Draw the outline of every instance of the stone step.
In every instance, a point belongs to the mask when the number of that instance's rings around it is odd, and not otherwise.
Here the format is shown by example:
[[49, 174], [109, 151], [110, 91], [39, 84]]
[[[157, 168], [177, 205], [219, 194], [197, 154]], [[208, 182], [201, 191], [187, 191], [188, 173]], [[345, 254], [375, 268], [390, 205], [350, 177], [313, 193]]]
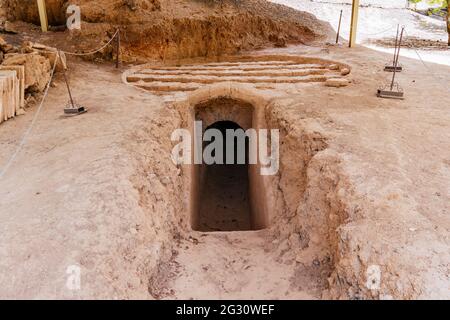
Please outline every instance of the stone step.
[[295, 76], [288, 77], [284, 76], [277, 77], [265, 76], [241, 76], [237, 77], [229, 76], [183, 76], [161, 75], [133, 75], [127, 77], [127, 81], [131, 83], [144, 82], [175, 82], [188, 83], [192, 82], [206, 84], [228, 81], [244, 83], [291, 83], [314, 82], [322, 82], [326, 81], [328, 77], [325, 75], [317, 75]]
[[0, 65], [0, 71], [4, 70], [9, 71], [16, 71], [16, 73], [19, 83], [19, 88], [18, 86], [20, 96], [19, 107], [20, 108], [24, 109], [25, 105], [25, 66], [21, 65], [17, 65], [7, 66]]
[[[206, 65], [215, 66], [234, 66], [243, 64], [252, 65], [259, 65], [276, 64], [280, 65], [285, 64], [285, 65], [294, 64], [298, 64], [298, 62], [285, 60], [286, 61], [276, 60], [269, 60], [267, 61], [247, 61], [227, 62], [215, 62], [209, 63]], [[195, 64], [189, 64], [186, 66], [195, 66]]]
[[273, 77], [284, 76], [298, 76], [313, 75], [324, 74], [329, 71], [326, 69], [308, 69], [290, 70], [268, 69], [254, 71], [236, 70], [214, 71], [202, 71], [198, 70], [194, 71], [166, 70], [155, 70], [152, 72], [142, 72], [132, 75], [132, 77], [139, 77], [142, 75], [146, 76], [149, 75], [182, 75], [211, 76], [269, 76]]
[[138, 87], [149, 91], [164, 92], [175, 92], [179, 91], [180, 92], [193, 91], [201, 87], [203, 84], [199, 83], [195, 83], [167, 82], [153, 82], [151, 83], [141, 83], [136, 86]]
[[163, 66], [151, 66], [143, 68], [137, 72], [144, 73], [153, 73], [154, 70], [167, 71], [195, 71], [197, 70], [202, 71], [206, 70], [217, 71], [238, 70], [253, 71], [253, 70], [270, 69], [313, 69], [311, 68], [320, 69], [324, 69], [327, 67], [325, 65], [315, 64], [300, 64], [296, 63], [290, 64], [264, 64], [266, 65], [241, 63], [229, 67], [223, 66], [199, 65], [192, 65], [186, 66], [186, 65], [177, 67], [175, 66], [171, 67]]

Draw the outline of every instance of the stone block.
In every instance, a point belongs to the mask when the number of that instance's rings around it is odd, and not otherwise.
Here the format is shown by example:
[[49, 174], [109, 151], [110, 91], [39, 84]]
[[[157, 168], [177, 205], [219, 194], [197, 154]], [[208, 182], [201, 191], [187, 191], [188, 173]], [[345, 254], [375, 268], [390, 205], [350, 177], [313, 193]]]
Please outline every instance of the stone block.
[[0, 98], [1, 102], [0, 109], [0, 122], [5, 121], [15, 116], [18, 105], [20, 101], [20, 97], [18, 88], [19, 86], [19, 82], [16, 71], [2, 70], [4, 71], [0, 71]]
[[[17, 88], [19, 91], [19, 101], [18, 108], [24, 109], [25, 105], [25, 67], [23, 66], [6, 66], [0, 65], [0, 71], [4, 70], [15, 71], [16, 71], [16, 75], [18, 79], [19, 83], [18, 87]], [[18, 111], [17, 109], [16, 112]]]

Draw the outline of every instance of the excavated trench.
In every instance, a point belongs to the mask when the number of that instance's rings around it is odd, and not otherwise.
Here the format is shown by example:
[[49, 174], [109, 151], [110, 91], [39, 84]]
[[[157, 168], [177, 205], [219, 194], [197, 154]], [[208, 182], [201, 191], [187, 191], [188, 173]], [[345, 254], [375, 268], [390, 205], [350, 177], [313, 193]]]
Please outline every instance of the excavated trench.
[[[336, 198], [335, 163], [332, 157], [317, 157], [319, 153], [325, 155], [327, 146], [325, 137], [315, 128], [311, 128], [305, 122], [305, 127], [292, 131], [289, 124], [283, 119], [282, 108], [250, 86], [230, 83], [221, 83], [200, 89], [183, 101], [175, 104], [181, 119], [181, 125], [195, 136], [195, 121], [201, 121], [202, 135], [210, 128], [222, 133], [229, 129], [279, 130], [279, 168], [271, 175], [261, 175], [262, 163], [249, 163], [249, 142], [245, 144], [245, 164], [195, 164], [181, 165], [186, 208], [181, 213], [187, 238], [200, 239], [197, 245], [179, 247], [174, 266], [177, 276], [172, 281], [170, 290], [179, 298], [203, 298], [208, 291], [212, 296], [233, 298], [238, 296], [246, 287], [252, 298], [267, 298], [277, 290], [279, 297], [300, 298], [319, 298], [328, 288], [328, 279], [332, 277], [336, 261], [337, 228], [345, 215], [339, 198]], [[223, 163], [228, 153], [236, 157], [236, 151], [223, 143]], [[199, 292], [191, 292], [189, 282], [199, 284]], [[202, 147], [206, 148], [214, 140], [202, 140]], [[269, 145], [275, 143], [271, 135]], [[248, 266], [238, 266], [244, 262]]]

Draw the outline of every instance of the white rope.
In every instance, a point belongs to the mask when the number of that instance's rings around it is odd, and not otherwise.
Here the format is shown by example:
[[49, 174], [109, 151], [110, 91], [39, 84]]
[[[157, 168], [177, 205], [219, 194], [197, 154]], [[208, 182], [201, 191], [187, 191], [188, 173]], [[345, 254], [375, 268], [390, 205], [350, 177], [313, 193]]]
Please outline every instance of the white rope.
[[25, 144], [28, 137], [31, 131], [43, 106], [43, 104], [48, 94], [49, 88], [53, 78], [57, 64], [59, 60], [59, 55], [57, 52], [53, 52], [57, 54], [50, 76], [50, 79], [47, 84], [44, 93], [44, 95], [36, 112], [34, 116], [30, 125], [22, 137], [22, 138], [14, 153], [9, 160], [3, 169], [0, 173], [0, 181], [9, 169], [19, 153]]
[[[409, 47], [408, 48], [413, 50], [416, 54], [423, 65], [429, 74], [436, 80], [440, 80], [443, 78], [439, 79], [435, 76], [435, 74], [429, 67], [425, 62], [419, 53], [416, 49], [412, 44], [410, 44], [405, 46]], [[406, 29], [405, 32], [404, 30], [405, 34], [406, 34]]]
[[56, 54], [56, 58], [50, 74], [50, 79], [46, 86], [43, 97], [30, 125], [22, 137], [20, 142], [13, 155], [12, 155], [3, 169], [0, 173], [0, 181], [7, 172], [25, 144], [27, 139], [33, 128], [40, 112], [43, 106], [45, 100], [48, 94], [51, 82], [52, 82], [56, 67], [58, 62], [60, 58], [59, 52], [61, 51], [65, 54], [77, 56], [82, 56], [94, 54], [102, 50], [108, 46], [120, 32], [118, 28], [115, 33], [109, 41], [104, 45], [98, 49], [87, 53], [74, 53], [60, 50], [54, 51], [43, 50], [46, 52]]
[[392, 26], [387, 29], [376, 33], [366, 33], [358, 32], [358, 34], [366, 36], [371, 36], [380, 34], [385, 33], [385, 32], [390, 31], [396, 28], [398, 26]]
[[84, 53], [77, 53], [62, 51], [64, 53], [70, 55], [78, 56], [82, 56], [94, 54], [101, 51], [105, 48], [112, 42], [119, 32], [119, 29], [117, 29], [115, 33], [109, 41], [104, 45], [98, 49], [90, 52]]
[[39, 50], [41, 52], [51, 53], [55, 53], [57, 51], [61, 52], [68, 55], [78, 56], [82, 56], [91, 55], [101, 51], [109, 45], [115, 38], [119, 32], [119, 29], [117, 29], [115, 33], [112, 37], [106, 44], [99, 48], [95, 50], [85, 53], [68, 52], [63, 50], [56, 49], [56, 51], [52, 51], [46, 50], [36, 49]]

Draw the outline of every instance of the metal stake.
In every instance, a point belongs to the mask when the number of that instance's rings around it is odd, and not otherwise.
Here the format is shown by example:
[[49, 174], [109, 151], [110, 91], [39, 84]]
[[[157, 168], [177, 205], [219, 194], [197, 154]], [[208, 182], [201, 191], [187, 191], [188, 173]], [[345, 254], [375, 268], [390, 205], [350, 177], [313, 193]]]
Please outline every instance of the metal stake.
[[405, 29], [403, 26], [402, 28], [398, 45], [397, 55], [398, 56], [394, 57], [394, 68], [393, 75], [390, 88], [392, 92], [392, 90], [393, 90], [396, 73], [398, 64], [399, 55], [402, 41], [404, 30]]
[[398, 60], [397, 52], [399, 49], [399, 25], [397, 25], [397, 32], [395, 42], [394, 55], [392, 65], [386, 65], [384, 69], [384, 71], [392, 72], [395, 69], [396, 72], [401, 72], [403, 68], [397, 63], [397, 66], [395, 66], [396, 64], [396, 60]]
[[336, 44], [338, 44], [339, 40], [340, 31], [342, 18], [343, 12], [343, 10], [341, 10], [340, 13], [340, 15], [338, 27], [336, 38]]
[[69, 82], [66, 75], [65, 69], [63, 66], [62, 71], [63, 75], [67, 89], [69, 95], [70, 101], [69, 99], [70, 107], [68, 104], [64, 110], [65, 117], [66, 116], [74, 116], [82, 114], [88, 111], [87, 110], [86, 108], [80, 105], [76, 105], [73, 98], [70, 87]]
[[120, 29], [118, 29], [117, 35], [116, 46], [116, 68], [119, 68], [120, 60], [119, 62], [120, 56]]
[[394, 56], [393, 61], [393, 66], [395, 65], [396, 59], [396, 55], [398, 42], [399, 32], [399, 23], [397, 26], [397, 30], [395, 42]]
[[73, 99], [70, 88], [66, 75], [64, 68], [63, 69], [62, 67], [63, 75], [65, 82], [68, 92], [70, 98], [70, 102], [73, 109], [74, 108], [75, 110], [75, 105]]

